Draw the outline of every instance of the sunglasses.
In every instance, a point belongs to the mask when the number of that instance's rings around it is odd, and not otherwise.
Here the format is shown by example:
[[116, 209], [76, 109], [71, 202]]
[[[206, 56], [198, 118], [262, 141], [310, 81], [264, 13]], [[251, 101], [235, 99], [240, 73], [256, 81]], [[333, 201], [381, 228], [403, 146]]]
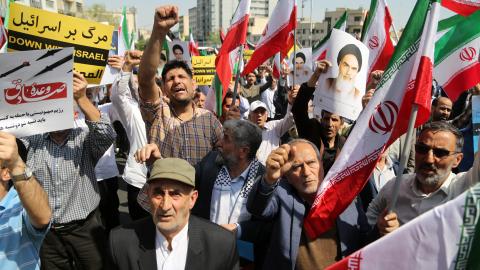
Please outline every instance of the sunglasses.
[[415, 143], [415, 149], [416, 153], [423, 155], [425, 155], [429, 153], [431, 149], [433, 151], [433, 155], [438, 158], [444, 158], [451, 155], [459, 153], [460, 152], [445, 150], [447, 149], [436, 148], [432, 148], [426, 145], [417, 143], [416, 145]]

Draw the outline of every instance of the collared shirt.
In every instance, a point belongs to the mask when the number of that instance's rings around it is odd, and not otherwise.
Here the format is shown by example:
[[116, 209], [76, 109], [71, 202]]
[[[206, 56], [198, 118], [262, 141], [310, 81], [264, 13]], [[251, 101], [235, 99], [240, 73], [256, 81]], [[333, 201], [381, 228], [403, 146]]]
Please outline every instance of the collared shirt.
[[374, 169], [372, 176], [374, 180], [376, 190], [379, 191], [389, 180], [394, 179], [396, 175], [393, 164], [392, 160], [387, 156], [386, 157], [385, 164], [383, 169], [380, 169], [377, 164]]
[[275, 120], [267, 122], [264, 127], [262, 131], [262, 141], [257, 152], [257, 158], [264, 166], [268, 156], [272, 151], [280, 146], [280, 140], [283, 135], [295, 124], [291, 110], [291, 105], [289, 104], [287, 108], [287, 112], [284, 118], [280, 120]]
[[43, 187], [48, 195], [51, 209], [53, 223], [67, 223], [72, 221], [85, 219], [98, 206], [100, 199], [94, 168], [98, 161], [113, 142], [115, 138], [115, 134], [108, 120], [104, 116], [97, 122], [85, 121], [89, 130], [79, 128], [71, 129], [63, 145], [56, 144], [50, 137], [48, 133], [30, 136], [21, 139], [28, 151], [27, 164]]
[[0, 269], [17, 269], [36, 270], [40, 269], [39, 260], [39, 251], [43, 240], [50, 226], [40, 230], [33, 227], [27, 214], [21, 203], [20, 199], [16, 190], [12, 187], [6, 195], [0, 202]]
[[[400, 225], [404, 224], [415, 218], [425, 212], [448, 201], [453, 199], [465, 191], [470, 187], [479, 182], [480, 174], [480, 161], [477, 153], [473, 167], [467, 172], [458, 174], [450, 173], [449, 177], [444, 182], [439, 189], [429, 194], [424, 194], [417, 186], [415, 178], [416, 174], [403, 175], [400, 184], [398, 201], [395, 209]], [[377, 218], [386, 207], [390, 205], [395, 181], [393, 180], [387, 182], [370, 204], [368, 208], [367, 215], [368, 221], [370, 225], [376, 224]]]
[[[149, 136], [149, 142], [157, 144], [161, 153], [162, 157], [178, 157], [187, 160], [190, 164], [194, 165], [200, 161], [215, 145], [223, 136], [223, 130], [221, 124], [212, 113], [204, 109], [194, 107], [194, 114], [191, 120], [183, 121], [175, 116], [175, 112], [165, 103], [160, 99], [155, 102], [147, 102], [141, 101], [141, 109], [147, 125], [147, 129]], [[150, 126], [149, 119], [154, 119]]]
[[121, 71], [112, 85], [111, 92], [111, 99], [112, 103], [119, 115], [120, 121], [125, 129], [130, 145], [130, 149], [122, 177], [127, 183], [138, 188], [142, 188], [146, 181], [147, 169], [145, 164], [136, 162], [134, 156], [135, 152], [147, 144], [146, 128], [140, 110], [139, 105], [132, 96], [129, 86], [129, 81], [131, 76], [131, 72], [125, 72]]
[[157, 270], [181, 270], [185, 269], [186, 262], [188, 249], [188, 222], [184, 227], [178, 234], [173, 237], [171, 245], [172, 249], [171, 252], [168, 248], [169, 243], [163, 235], [157, 229], [156, 232], [155, 246], [156, 248], [156, 254]]
[[269, 88], [261, 93], [261, 101], [265, 103], [267, 107], [268, 115], [268, 117], [273, 119], [275, 116], [276, 110], [275, 112], [274, 100], [275, 92], [277, 91], [278, 87], [277, 87], [273, 89]]

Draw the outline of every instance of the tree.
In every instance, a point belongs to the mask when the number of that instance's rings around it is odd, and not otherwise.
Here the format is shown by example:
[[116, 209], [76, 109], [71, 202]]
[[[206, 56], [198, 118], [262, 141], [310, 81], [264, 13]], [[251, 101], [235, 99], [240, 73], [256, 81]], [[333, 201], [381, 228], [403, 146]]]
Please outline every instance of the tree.
[[104, 4], [92, 4], [94, 5], [88, 7], [84, 10], [83, 17], [89, 20], [95, 21], [98, 22], [106, 22], [110, 25], [117, 26], [119, 22], [119, 19], [114, 16], [112, 12], [106, 10], [106, 8]]

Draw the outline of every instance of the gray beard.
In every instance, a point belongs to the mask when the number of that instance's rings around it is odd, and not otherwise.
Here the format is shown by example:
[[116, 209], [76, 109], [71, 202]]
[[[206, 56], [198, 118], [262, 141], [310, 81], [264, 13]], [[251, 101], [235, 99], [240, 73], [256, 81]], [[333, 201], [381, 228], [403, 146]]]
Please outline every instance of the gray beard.
[[345, 80], [339, 77], [335, 79], [335, 89], [340, 92], [347, 93], [351, 91], [355, 88], [354, 81]]

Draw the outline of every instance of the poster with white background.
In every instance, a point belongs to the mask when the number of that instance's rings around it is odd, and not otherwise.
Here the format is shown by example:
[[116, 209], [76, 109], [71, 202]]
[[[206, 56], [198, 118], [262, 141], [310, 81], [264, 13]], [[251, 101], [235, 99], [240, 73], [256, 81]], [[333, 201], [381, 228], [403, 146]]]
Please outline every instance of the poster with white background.
[[73, 127], [73, 89], [72, 85], [73, 77], [73, 47], [63, 49], [26, 51], [0, 54], [0, 100], [0, 131], [5, 131], [20, 137], [60, 130], [68, 129]]
[[320, 76], [314, 95], [314, 104], [315, 108], [314, 113], [321, 116], [321, 111], [325, 110], [351, 120], [356, 120], [362, 110], [361, 99], [365, 92], [367, 78], [369, 51], [365, 45], [351, 35], [341, 30], [333, 29], [327, 47], [326, 60], [330, 61], [332, 64], [328, 71]]

